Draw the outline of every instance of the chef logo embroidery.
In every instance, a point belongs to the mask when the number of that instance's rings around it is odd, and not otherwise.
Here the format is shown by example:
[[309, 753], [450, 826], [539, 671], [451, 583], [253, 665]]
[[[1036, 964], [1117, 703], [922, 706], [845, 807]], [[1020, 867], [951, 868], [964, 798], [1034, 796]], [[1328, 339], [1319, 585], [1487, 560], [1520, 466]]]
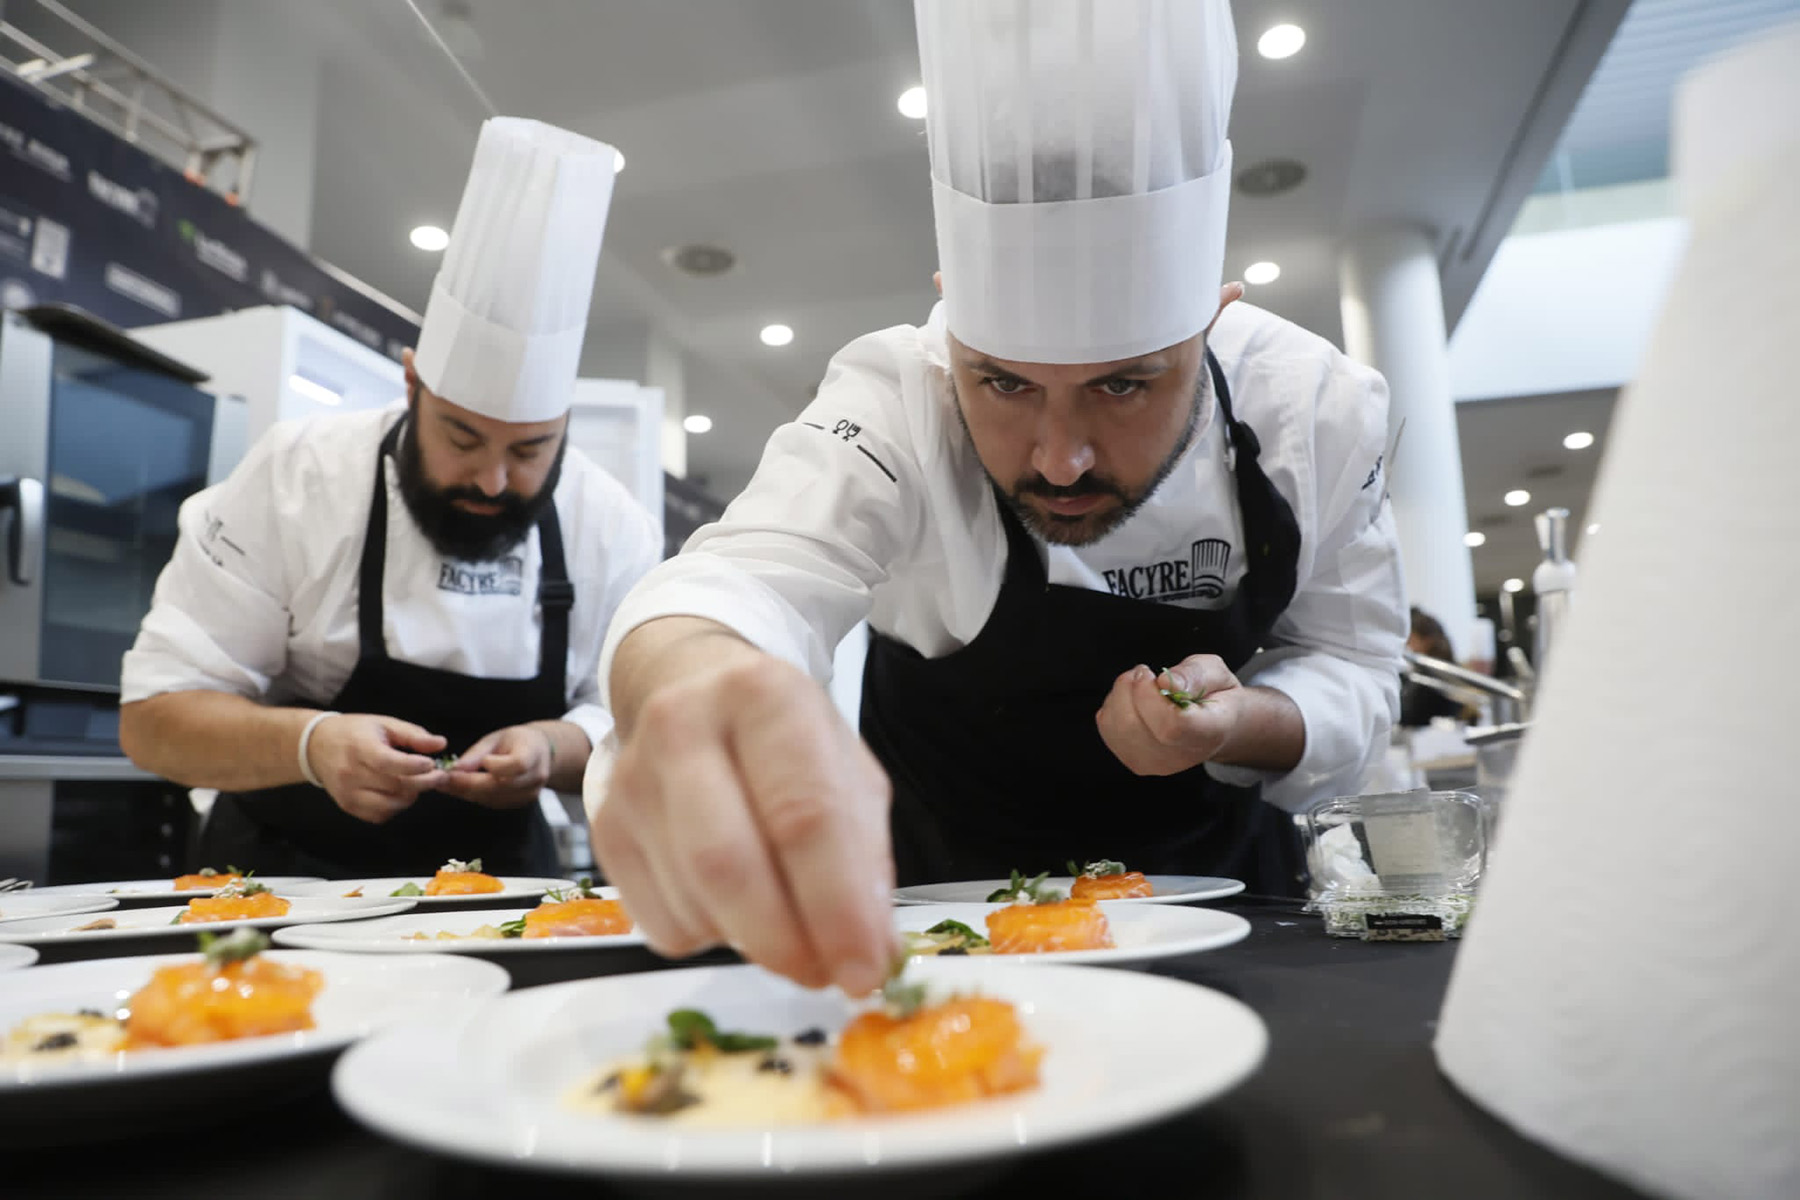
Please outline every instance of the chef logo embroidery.
[[1105, 570], [1103, 574], [1112, 594], [1129, 598], [1162, 601], [1193, 599], [1216, 600], [1224, 594], [1231, 547], [1227, 541], [1215, 537], [1192, 542], [1189, 558], [1163, 560], [1145, 565]]
[[440, 562], [438, 589], [474, 596], [520, 596], [523, 590], [523, 560], [517, 556], [507, 556], [495, 561], [476, 564], [449, 561]]

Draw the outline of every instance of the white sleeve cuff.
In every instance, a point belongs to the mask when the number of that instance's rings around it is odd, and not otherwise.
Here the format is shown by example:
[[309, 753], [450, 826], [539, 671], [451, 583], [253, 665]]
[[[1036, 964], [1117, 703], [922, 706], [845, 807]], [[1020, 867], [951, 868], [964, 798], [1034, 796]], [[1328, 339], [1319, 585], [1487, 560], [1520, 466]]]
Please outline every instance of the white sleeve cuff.
[[591, 747], [598, 747], [613, 727], [613, 720], [610, 713], [598, 704], [579, 704], [565, 714], [561, 719], [580, 728], [586, 735]]

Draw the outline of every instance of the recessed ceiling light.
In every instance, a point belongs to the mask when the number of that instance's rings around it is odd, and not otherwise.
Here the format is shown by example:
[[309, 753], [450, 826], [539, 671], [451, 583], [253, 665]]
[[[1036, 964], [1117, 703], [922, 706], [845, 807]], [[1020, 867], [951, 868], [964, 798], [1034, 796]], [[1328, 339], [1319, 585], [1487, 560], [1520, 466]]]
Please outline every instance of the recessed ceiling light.
[[1503, 498], [1505, 504], [1512, 507], [1520, 507], [1531, 502], [1531, 493], [1523, 489], [1516, 489], [1507, 492]]
[[713, 422], [711, 418], [703, 414], [692, 414], [685, 417], [683, 421], [683, 427], [686, 432], [693, 434], [703, 434], [709, 432], [713, 426]]
[[1569, 433], [1563, 440], [1563, 445], [1570, 450], [1581, 450], [1591, 447], [1595, 440], [1593, 433], [1583, 431]]
[[623, 170], [626, 162], [623, 152], [615, 148], [615, 153], [614, 170], [616, 174]]
[[1601, 525], [1597, 523], [1591, 523], [1586, 526], [1585, 532], [1590, 535], [1596, 534], [1600, 531]]
[[1244, 281], [1253, 285], [1263, 285], [1274, 282], [1281, 275], [1281, 269], [1278, 264], [1268, 261], [1259, 261], [1248, 266], [1244, 272]]
[[902, 115], [912, 119], [924, 119], [927, 114], [927, 95], [923, 86], [914, 86], [901, 93], [897, 101], [898, 110]]
[[433, 225], [422, 225], [412, 229], [409, 236], [412, 244], [418, 249], [430, 252], [438, 252], [444, 250], [449, 243], [449, 234], [441, 228]]
[[1263, 33], [1257, 43], [1259, 53], [1265, 58], [1278, 60], [1290, 57], [1297, 53], [1305, 44], [1306, 36], [1302, 28], [1293, 24], [1281, 24], [1272, 27]]
[[789, 345], [794, 339], [794, 332], [789, 326], [777, 323], [765, 326], [760, 332], [760, 339], [766, 345], [773, 347], [779, 347]]
[[1466, 547], [1473, 548], [1477, 548], [1483, 546], [1487, 540], [1485, 533], [1478, 531], [1472, 531], [1466, 533], [1463, 540]]
[[1504, 591], [1511, 593], [1518, 593], [1523, 591], [1525, 585], [1522, 579], [1516, 577], [1505, 580], [1502, 586]]

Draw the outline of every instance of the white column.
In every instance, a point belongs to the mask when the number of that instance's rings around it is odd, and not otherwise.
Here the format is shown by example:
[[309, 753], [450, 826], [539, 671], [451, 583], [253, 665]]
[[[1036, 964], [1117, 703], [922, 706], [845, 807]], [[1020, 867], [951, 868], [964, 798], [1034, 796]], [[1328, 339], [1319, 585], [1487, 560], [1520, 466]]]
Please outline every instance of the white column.
[[666, 472], [678, 478], [687, 476], [687, 442], [689, 436], [683, 424], [687, 413], [684, 358], [680, 347], [660, 330], [652, 325], [646, 345], [644, 381], [646, 385], [662, 388], [664, 397], [662, 444], [663, 465]]
[[1386, 471], [1403, 554], [1404, 577], [1411, 602], [1443, 622], [1459, 657], [1467, 655], [1476, 614], [1471, 556], [1463, 540], [1468, 528], [1440, 281], [1433, 245], [1423, 232], [1409, 227], [1380, 227], [1358, 231], [1345, 246], [1340, 261], [1341, 304], [1346, 353], [1382, 372], [1390, 389], [1389, 446], [1404, 422], [1404, 433]]

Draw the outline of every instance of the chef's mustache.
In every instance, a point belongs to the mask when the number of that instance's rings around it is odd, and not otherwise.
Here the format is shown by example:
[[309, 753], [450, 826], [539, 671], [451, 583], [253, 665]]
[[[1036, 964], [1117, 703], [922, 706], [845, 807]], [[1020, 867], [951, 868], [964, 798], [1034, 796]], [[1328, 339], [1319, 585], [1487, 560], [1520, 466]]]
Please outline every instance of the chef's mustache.
[[531, 500], [509, 489], [496, 495], [490, 495], [473, 486], [453, 486], [430, 489], [437, 499], [446, 504], [453, 503], [460, 500], [484, 506], [499, 506], [502, 510], [497, 513], [464, 513], [465, 517], [476, 517], [484, 520], [497, 521], [525, 515]]
[[1085, 474], [1069, 485], [1054, 485], [1040, 474], [1014, 484], [1013, 496], [1037, 495], [1050, 499], [1072, 499], [1095, 495], [1111, 496], [1126, 502], [1130, 499], [1125, 490], [1112, 480], [1091, 474]]

